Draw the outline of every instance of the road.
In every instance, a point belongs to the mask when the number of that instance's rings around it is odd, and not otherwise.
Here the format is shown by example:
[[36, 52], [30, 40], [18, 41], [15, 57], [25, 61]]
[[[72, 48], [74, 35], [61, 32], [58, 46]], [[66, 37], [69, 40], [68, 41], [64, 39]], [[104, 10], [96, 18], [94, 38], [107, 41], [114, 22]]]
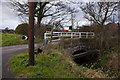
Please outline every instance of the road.
[[[15, 74], [12, 73], [10, 69], [10, 65], [9, 62], [10, 58], [11, 58], [16, 55], [24, 52], [28, 51], [28, 45], [14, 45], [16, 46], [12, 46], [2, 47], [2, 78], [15, 78], [16, 77]], [[35, 47], [37, 47], [41, 44], [35, 44]]]

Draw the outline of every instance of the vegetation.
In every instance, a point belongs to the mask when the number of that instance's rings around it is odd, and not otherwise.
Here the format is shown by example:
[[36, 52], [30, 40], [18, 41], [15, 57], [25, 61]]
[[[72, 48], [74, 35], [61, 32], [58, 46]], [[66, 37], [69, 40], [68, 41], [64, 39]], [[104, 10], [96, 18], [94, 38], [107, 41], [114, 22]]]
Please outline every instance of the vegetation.
[[[63, 43], [58, 46], [52, 45], [47, 46], [46, 50], [42, 53], [35, 55], [35, 66], [29, 66], [28, 63], [28, 52], [17, 55], [12, 58], [11, 57], [10, 63], [12, 67], [12, 71], [18, 75], [19, 76], [21, 76], [31, 78], [99, 78], [110, 77], [114, 78], [118, 77], [117, 73], [118, 67], [118, 63], [114, 63], [117, 59], [114, 58], [118, 58], [118, 55], [116, 51], [119, 50], [118, 41], [118, 30], [104, 25], [106, 21], [111, 21], [111, 16], [113, 16], [113, 20], [112, 20], [114, 23], [114, 15], [116, 12], [118, 7], [117, 2], [113, 3], [108, 3], [110, 2], [105, 3], [97, 2], [88, 2], [90, 3], [81, 4], [81, 9], [85, 14], [85, 18], [92, 23], [91, 27], [82, 28], [83, 31], [91, 31], [95, 33], [95, 37], [88, 42], [86, 39], [82, 40], [86, 43], [92, 43], [87, 45], [83, 44], [86, 46], [90, 49], [99, 51], [100, 55], [100, 59], [95, 62], [88, 63], [81, 65], [78, 66], [72, 59], [69, 54], [65, 51], [60, 47], [58, 47], [61, 45], [66, 48], [67, 41], [66, 43], [64, 39], [60, 41]], [[65, 16], [71, 14], [71, 18], [73, 18], [72, 12], [73, 13], [77, 12], [74, 8], [70, 7], [69, 7], [61, 2], [57, 1], [59, 2], [35, 2], [35, 10], [34, 17], [37, 18], [37, 24], [35, 27], [35, 36], [42, 37], [47, 28], [43, 27], [39, 27], [41, 26], [42, 19], [46, 17], [51, 16], [51, 19], [49, 23], [56, 22], [57, 22], [57, 19], [60, 25], [62, 21], [63, 23], [68, 16]], [[11, 2], [12, 5], [16, 7], [12, 8], [20, 13], [18, 13], [20, 16], [24, 15], [28, 15], [29, 6], [28, 3], [13, 2]], [[18, 44], [23, 44], [22, 40], [18, 42], [14, 42], [18, 40], [9, 36], [10, 41], [9, 39], [7, 42], [3, 35], [3, 45], [9, 45]], [[27, 26], [27, 24], [22, 24], [17, 27], [16, 32], [18, 34], [22, 34], [27, 35], [27, 28], [22, 26]], [[69, 40], [72, 44], [71, 43], [72, 46], [79, 43], [77, 41], [73, 42], [73, 41], [69, 39]], [[56, 7], [56, 11], [52, 10], [52, 7]], [[46, 24], [48, 22], [44, 21], [42, 21]], [[116, 68], [116, 64], [117, 64], [117, 70]], [[69, 4], [69, 3], [70, 2], [66, 3]], [[92, 47], [92, 48], [89, 47], [93, 46]], [[13, 40], [10, 39], [15, 39]], [[5, 40], [6, 42], [4, 43]]]
[[[102, 26], [105, 28], [101, 28], [96, 25], [93, 25], [87, 29], [90, 31], [94, 31], [95, 35], [96, 35], [93, 41], [92, 45], [94, 48], [95, 49], [99, 51], [100, 55], [100, 59], [94, 62], [83, 65], [89, 68], [96, 69], [101, 69], [99, 70], [104, 71], [102, 72], [108, 75], [105, 77], [113, 77], [115, 78], [119, 76], [118, 73], [119, 68], [118, 65], [118, 52], [119, 54], [118, 50], [120, 49], [118, 39], [119, 41], [119, 34], [118, 29], [115, 29], [111, 27], [107, 26]], [[87, 43], [89, 43], [88, 41]]]
[[41, 39], [44, 39], [44, 34], [47, 30], [50, 31], [51, 27], [49, 26], [47, 26], [43, 24], [42, 23], [40, 28], [37, 24], [35, 24], [34, 29], [34, 33], [35, 37], [37, 37]]
[[[34, 33], [35, 37], [42, 39], [44, 38], [44, 34], [48, 29], [50, 32], [51, 26], [50, 25], [48, 26], [44, 25], [46, 24], [41, 24], [41, 27], [39, 27], [36, 23], [34, 26]], [[23, 23], [19, 25], [18, 25], [15, 30], [16, 35], [17, 34], [24, 35], [28, 35], [28, 24], [27, 23]]]
[[28, 35], [28, 24], [27, 23], [23, 23], [23, 24], [18, 25], [16, 29], [15, 30], [16, 35], [17, 34]]
[[118, 2], [110, 2], [112, 3], [108, 2], [104, 3], [105, 2], [88, 2], [90, 3], [86, 3], [82, 5], [80, 4], [81, 11], [82, 10], [85, 14], [85, 18], [89, 21], [91, 21], [99, 25], [105, 25], [103, 24], [107, 21], [110, 21], [111, 20], [111, 16], [114, 14], [116, 14], [118, 7]]
[[73, 61], [69, 54], [65, 51], [64, 50], [59, 48], [59, 46], [53, 45], [49, 45], [44, 52], [37, 55], [35, 55], [35, 65], [33, 66], [28, 66], [28, 52], [17, 55], [12, 58], [11, 57], [10, 63], [12, 67], [12, 71], [18, 75], [16, 76], [21, 76], [31, 78], [104, 78], [105, 74], [99, 71], [90, 69], [86, 67], [82, 66], [79, 66], [74, 62]]
[[[28, 40], [23, 40], [22, 37], [23, 35], [12, 34], [4, 33], [0, 33], [1, 36], [2, 34], [2, 40], [1, 41], [2, 45], [0, 45], [1, 46], [7, 46], [14, 45], [23, 44], [27, 44], [28, 42]], [[36, 37], [35, 42], [41, 42], [42, 40], [37, 38]]]
[[[28, 63], [28, 52], [17, 55], [12, 58], [11, 57], [10, 63], [12, 67], [12, 71], [18, 75], [16, 76], [21, 76], [31, 78], [109, 78], [107, 77], [113, 78], [117, 78], [118, 76], [118, 64], [119, 63], [115, 62], [119, 60], [114, 58], [118, 58], [118, 53], [117, 55], [119, 49], [117, 39], [118, 41], [118, 35], [117, 30], [113, 31], [113, 29], [109, 29], [109, 31], [106, 26], [103, 30], [95, 26], [90, 29], [93, 30], [95, 32], [96, 36], [93, 40], [94, 40], [93, 42], [90, 40], [89, 42], [87, 41], [85, 42], [94, 44], [88, 45], [94, 47], [94, 49], [98, 50], [100, 53], [100, 58], [99, 60], [95, 60], [95, 62], [90, 62], [85, 64], [79, 65], [78, 65], [75, 63], [67, 52], [63, 50], [61, 46], [64, 46], [65, 44], [68, 46], [67, 42], [63, 41], [62, 40], [63, 44], [59, 44], [59, 46], [55, 45], [48, 45], [44, 52], [37, 55], [35, 55], [35, 66], [29, 66]], [[79, 40], [75, 40], [74, 42], [73, 40], [74, 45], [79, 43]], [[99, 32], [101, 32], [102, 35], [101, 36]], [[85, 41], [85, 39], [83, 40]]]
[[[68, 18], [66, 18], [66, 15], [70, 15], [70, 13], [74, 13], [76, 12], [75, 8], [74, 8], [70, 6], [68, 6], [72, 4], [66, 2], [60, 1], [58, 1], [54, 2], [56, 1], [52, 1], [50, 2], [35, 2], [34, 5], [35, 5], [34, 7], [35, 11], [34, 9], [34, 15], [36, 16], [33, 16], [37, 19], [37, 23], [39, 26], [40, 28], [40, 25], [43, 19], [47, 17], [52, 17], [52, 18], [49, 23], [51, 23], [57, 21], [61, 22], [65, 19], [68, 20]], [[27, 17], [25, 16], [30, 14], [29, 13], [29, 4], [27, 0], [27, 2], [23, 2], [17, 1], [19, 2], [10, 1], [10, 7], [19, 13], [16, 13], [23, 18], [21, 19], [25, 19], [23, 20], [27, 19], [28, 16]], [[57, 10], [54, 10], [54, 6], [56, 9]], [[69, 5], [66, 5], [66, 3], [69, 4]], [[44, 21], [45, 23], [47, 22], [45, 21]]]
[[0, 33], [2, 36], [2, 46], [7, 46], [21, 44], [27, 44], [29, 42], [27, 40], [23, 40], [22, 37], [22, 35], [11, 34], [5, 33]]
[[[84, 64], [85, 67], [95, 70], [101, 70], [104, 74], [108, 74], [106, 75], [105, 76], [105, 77], [118, 78], [119, 74], [118, 76], [118, 64], [117, 59], [118, 61], [117, 57], [118, 59], [118, 54], [114, 52], [109, 52], [109, 54], [105, 54], [104, 56], [102, 55], [100, 59], [96, 61], [86, 64]], [[116, 58], [116, 60], [113, 60], [113, 58]], [[106, 52], [105, 51], [105, 53], [106, 53]], [[115, 63], [114, 64], [114, 62], [115, 62]]]

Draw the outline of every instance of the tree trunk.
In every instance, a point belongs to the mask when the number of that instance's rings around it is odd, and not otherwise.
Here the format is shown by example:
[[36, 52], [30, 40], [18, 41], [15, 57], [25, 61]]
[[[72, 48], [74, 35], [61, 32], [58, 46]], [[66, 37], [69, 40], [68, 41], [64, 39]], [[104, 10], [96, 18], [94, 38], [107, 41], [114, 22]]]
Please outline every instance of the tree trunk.
[[39, 27], [41, 27], [41, 23], [42, 19], [41, 17], [38, 17], [38, 22], [37, 23]]

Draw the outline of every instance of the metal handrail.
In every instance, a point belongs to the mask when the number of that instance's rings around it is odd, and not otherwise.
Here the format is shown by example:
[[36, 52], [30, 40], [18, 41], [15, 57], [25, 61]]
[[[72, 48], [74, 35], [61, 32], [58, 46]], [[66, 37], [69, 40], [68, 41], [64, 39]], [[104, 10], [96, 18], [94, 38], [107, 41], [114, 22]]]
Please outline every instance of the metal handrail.
[[[57, 38], [59, 39], [53, 40], [51, 41], [56, 41], [61, 40], [58, 38], [62, 37], [67, 37], [74, 38], [75, 37], [80, 38], [84, 38], [82, 37], [86, 38], [93, 37], [95, 36], [94, 32], [53, 32], [53, 37], [52, 35], [53, 38]], [[44, 39], [50, 39], [51, 37], [51, 33], [50, 31], [46, 31], [46, 33], [44, 33]]]

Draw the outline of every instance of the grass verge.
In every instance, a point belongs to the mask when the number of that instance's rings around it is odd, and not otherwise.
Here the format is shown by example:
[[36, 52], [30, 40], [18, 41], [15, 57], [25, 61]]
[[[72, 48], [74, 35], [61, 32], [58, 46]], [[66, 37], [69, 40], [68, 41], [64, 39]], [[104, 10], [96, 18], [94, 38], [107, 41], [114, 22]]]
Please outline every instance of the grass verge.
[[[13, 45], [26, 44], [28, 43], [28, 40], [23, 40], [22, 37], [24, 35], [12, 34], [4, 33], [0, 33], [1, 36], [2, 34], [2, 40], [0, 41], [2, 44], [0, 46], [9, 46]], [[42, 42], [42, 40], [41, 40], [37, 38], [36, 37], [35, 42]]]
[[81, 66], [79, 66], [73, 62], [73, 61], [66, 51], [63, 51], [65, 50], [59, 48], [59, 47], [55, 45], [50, 45], [52, 46], [47, 47], [45, 51], [44, 52], [37, 55], [35, 55], [35, 65], [33, 66], [28, 66], [28, 52], [17, 55], [12, 58], [11, 58], [10, 62], [12, 69], [12, 70], [16, 75], [20, 77], [21, 76], [29, 78], [104, 78], [103, 74], [100, 72], [96, 72], [95, 70], [89, 69], [85, 67]]

